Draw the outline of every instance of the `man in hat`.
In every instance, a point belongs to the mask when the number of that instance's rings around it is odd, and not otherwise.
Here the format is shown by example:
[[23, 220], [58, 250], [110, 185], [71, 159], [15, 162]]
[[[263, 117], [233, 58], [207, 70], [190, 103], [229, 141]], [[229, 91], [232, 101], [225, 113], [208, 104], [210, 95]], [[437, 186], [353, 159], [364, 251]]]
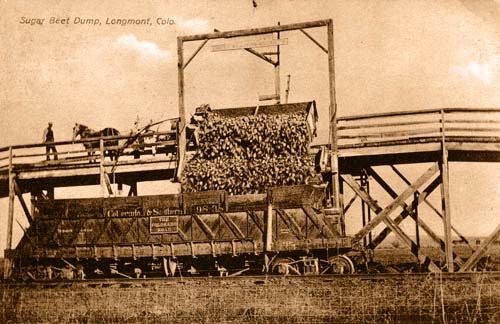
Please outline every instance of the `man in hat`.
[[50, 152], [51, 150], [54, 154], [54, 160], [58, 160], [57, 151], [55, 145], [53, 144], [54, 140], [54, 134], [52, 128], [52, 122], [48, 122], [48, 127], [44, 130], [42, 142], [46, 144], [46, 160], [50, 160]]

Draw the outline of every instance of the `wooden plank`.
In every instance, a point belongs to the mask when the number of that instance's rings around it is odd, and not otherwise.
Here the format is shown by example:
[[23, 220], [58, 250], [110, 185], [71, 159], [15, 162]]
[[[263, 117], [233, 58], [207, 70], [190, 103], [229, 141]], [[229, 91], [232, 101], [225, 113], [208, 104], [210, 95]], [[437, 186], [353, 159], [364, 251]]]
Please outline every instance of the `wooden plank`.
[[31, 225], [33, 221], [33, 218], [26, 203], [24, 199], [23, 200], [22, 192], [19, 187], [16, 181], [14, 179], [14, 189], [19, 201], [21, 205], [25, 215], [28, 220], [28, 221]]
[[209, 40], [207, 38], [195, 51], [192, 55], [193, 56], [189, 57], [185, 64], [183, 66], [184, 70], [194, 58], [201, 50], [206, 44]]
[[429, 128], [411, 129], [400, 131], [388, 131], [382, 132], [373, 133], [375, 132], [369, 133], [356, 133], [352, 135], [339, 135], [337, 139], [349, 139], [372, 138], [379, 138], [402, 137], [409, 137], [413, 135], [432, 134], [439, 134], [439, 127]]
[[441, 270], [430, 258], [420, 253], [418, 246], [406, 235], [402, 229], [393, 222], [389, 217], [384, 217], [384, 223], [395, 233], [396, 233], [400, 240], [409, 247], [413, 254], [416, 255], [420, 263], [427, 267], [431, 272], [435, 272], [439, 273]]
[[[379, 207], [378, 204], [373, 204], [374, 201], [371, 199], [367, 199], [366, 202], [370, 205], [374, 206], [378, 206], [374, 210], [377, 214], [368, 224], [355, 235], [355, 239], [359, 241], [369, 233], [389, 215], [395, 210], [403, 204], [410, 196], [414, 194], [416, 190], [429, 180], [435, 175], [438, 169], [437, 163], [430, 168], [411, 185], [385, 208], [381, 211], [377, 211]], [[359, 187], [352, 176], [348, 175], [342, 175], [347, 184], [356, 191], [359, 191]], [[359, 197], [363, 199], [363, 195]]]
[[335, 238], [336, 236], [331, 230], [321, 217], [318, 217], [318, 216], [314, 210], [309, 206], [303, 206], [302, 208], [308, 218], [320, 232], [324, 234], [326, 238]]
[[251, 211], [247, 211], [247, 213], [254, 223], [261, 233], [264, 234], [264, 224], [261, 218], [257, 217], [259, 216], [254, 213], [256, 212]]
[[458, 271], [459, 272], [463, 272], [470, 271], [479, 261], [484, 255], [487, 251], [491, 244], [495, 241], [500, 237], [500, 223], [496, 228], [480, 246], [469, 258], [465, 263]]
[[[337, 123], [337, 111], [336, 92], [335, 69], [334, 40], [334, 29], [332, 20], [328, 20], [327, 27], [328, 62], [329, 80], [329, 138], [331, 146], [330, 171], [331, 171], [331, 191], [332, 195], [331, 200], [332, 207], [339, 209], [340, 204], [339, 183], [339, 175], [338, 158], [339, 154], [338, 150]], [[340, 213], [343, 213], [342, 209]]]
[[322, 20], [300, 23], [268, 27], [239, 30], [232, 31], [211, 33], [192, 35], [185, 36], [179, 37], [182, 41], [192, 41], [208, 39], [228, 38], [235, 37], [248, 36], [264, 34], [269, 34], [286, 31], [319, 27], [326, 26], [333, 21], [330, 19], [328, 20]]
[[322, 50], [327, 54], [328, 54], [328, 50], [315, 39], [308, 33], [302, 29], [298, 29], [308, 38]]
[[241, 230], [233, 221], [227, 214], [223, 213], [219, 213], [219, 214], [224, 221], [228, 226], [235, 236], [241, 239], [243, 239], [245, 236], [243, 232]]
[[[374, 249], [391, 233], [391, 229], [387, 227], [380, 232], [378, 236], [374, 238], [368, 248]], [[440, 182], [440, 178], [438, 176], [429, 186], [422, 191], [421, 197], [429, 194], [439, 186]], [[407, 206], [395, 219], [394, 217], [394, 222], [399, 225], [411, 212], [411, 206]], [[419, 199], [419, 205], [423, 199]]]
[[252, 54], [269, 63], [276, 67], [277, 64], [278, 63], [269, 58], [263, 55], [255, 50], [254, 50], [250, 48], [247, 48], [244, 50]]
[[178, 131], [178, 136], [179, 142], [177, 155], [178, 157], [178, 165], [175, 177], [177, 178], [181, 176], [185, 161], [186, 143], [186, 133], [185, 129], [186, 121], [185, 105], [184, 90], [184, 70], [183, 47], [183, 40], [180, 36], [177, 39], [178, 70], [178, 96], [179, 118], [180, 118], [177, 131]]
[[265, 213], [265, 217], [266, 221], [265, 220], [266, 225], [265, 234], [265, 251], [270, 252], [268, 251], [272, 251], [273, 245], [273, 208], [272, 204], [268, 204], [267, 209]]
[[[418, 220], [418, 226], [422, 228], [429, 236], [432, 239], [439, 244], [443, 252], [445, 252], [445, 243], [420, 217]], [[383, 180], [373, 168], [369, 168], [367, 172], [371, 175], [394, 200], [397, 196], [397, 193]], [[412, 211], [412, 205], [403, 204], [403, 211], [392, 221], [398, 226], [407, 216], [411, 216], [416, 222], [416, 218]], [[417, 206], [421, 204], [432, 191], [440, 185], [440, 179], [438, 176], [427, 188], [426, 187], [421, 195], [419, 192], [419, 198], [417, 202]], [[369, 248], [373, 249], [377, 247], [391, 231], [390, 227], [386, 227], [369, 245]], [[453, 256], [456, 262], [460, 264], [464, 264], [459, 256], [454, 253]]]
[[[440, 270], [431, 259], [421, 253], [420, 252], [418, 247], [402, 230], [389, 216], [389, 213], [384, 214], [384, 211], [389, 210], [388, 208], [382, 210], [378, 203], [369, 196], [354, 179], [352, 176], [348, 175], [346, 183], [357, 193], [359, 193], [360, 198], [367, 203], [370, 209], [377, 212], [377, 216], [363, 228], [360, 232], [364, 230], [377, 218], [383, 216], [381, 219], [398, 237], [411, 251], [419, 260], [423, 264], [428, 267], [431, 272], [440, 272]], [[354, 239], [358, 241], [362, 238], [358, 236], [359, 232], [357, 233]], [[399, 199], [399, 195], [389, 206]], [[397, 206], [401, 205], [399, 202]]]
[[445, 117], [444, 110], [441, 110], [442, 134], [442, 141], [441, 146], [442, 157], [440, 165], [441, 185], [441, 193], [442, 209], [444, 217], [443, 219], [444, 231], [446, 261], [448, 272], [454, 272], [453, 253], [453, 249], [451, 233], [451, 205], [449, 193], [449, 179], [448, 152], [446, 146], [446, 134], [447, 130], [445, 127]]
[[109, 195], [113, 195], [113, 190], [111, 184], [111, 180], [110, 182], [109, 176], [105, 171], [104, 173], [104, 179], [106, 187], [107, 190]]
[[[427, 200], [428, 195], [435, 189], [433, 187], [431, 191], [426, 193], [425, 190], [421, 194], [418, 190], [417, 192], [419, 195], [419, 200], [423, 200], [423, 202], [435, 212], [440, 218], [444, 217], [438, 209], [432, 204]], [[410, 185], [410, 181], [393, 165], [391, 165], [391, 167], [394, 171], [406, 184]], [[465, 242], [472, 248], [468, 240], [452, 225], [452, 229], [455, 233], [457, 235]], [[440, 180], [438, 178], [434, 181], [439, 185], [440, 184]]]
[[9, 149], [9, 163], [8, 176], [9, 174], [8, 183], [9, 192], [8, 209], [8, 215], [7, 232], [6, 245], [6, 249], [12, 249], [13, 230], [14, 212], [14, 204], [15, 194], [14, 177], [12, 161], [13, 155], [12, 146]]
[[411, 126], [418, 125], [435, 124], [440, 122], [437, 120], [425, 120], [427, 121], [423, 121], [395, 122], [376, 123], [364, 124], [359, 124], [351, 125], [346, 122], [344, 126], [339, 126], [338, 129], [339, 131], [343, 131], [359, 129], [376, 128], [399, 126]]
[[229, 42], [218, 44], [212, 46], [212, 52], [225, 51], [256, 48], [277, 46], [288, 45], [288, 39], [279, 39], [270, 38], [266, 39], [252, 39], [250, 40], [246, 39], [242, 39], [234, 40]]
[[199, 215], [195, 214], [192, 214], [193, 218], [200, 227], [203, 232], [207, 235], [208, 239], [213, 240], [217, 237], [216, 236], [211, 229], [203, 220]]
[[280, 95], [278, 94], [272, 94], [270, 95], [260, 95], [259, 97], [259, 101], [275, 100], [279, 100], [280, 99]]
[[400, 112], [389, 112], [379, 113], [365, 114], [353, 115], [341, 117], [338, 120], [342, 122], [349, 121], [365, 119], [367, 120], [370, 119], [382, 118], [391, 117], [405, 116], [422, 115], [429, 115], [441, 113], [441, 109], [420, 109], [418, 110], [408, 110]]
[[286, 225], [292, 232], [296, 237], [297, 239], [301, 240], [305, 237], [303, 235], [300, 227], [293, 217], [290, 216], [285, 210], [281, 209], [276, 209], [277, 213], [280, 217], [285, 223]]

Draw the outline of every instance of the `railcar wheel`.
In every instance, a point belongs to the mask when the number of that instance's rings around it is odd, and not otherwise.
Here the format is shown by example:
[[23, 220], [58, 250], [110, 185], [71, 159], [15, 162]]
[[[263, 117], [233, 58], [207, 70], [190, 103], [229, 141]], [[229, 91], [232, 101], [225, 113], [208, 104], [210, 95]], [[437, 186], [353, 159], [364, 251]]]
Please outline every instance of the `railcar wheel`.
[[285, 275], [301, 275], [301, 274], [298, 268], [298, 264], [291, 258], [278, 258], [272, 262], [271, 269], [272, 274]]
[[351, 274], [355, 273], [355, 268], [354, 264], [350, 258], [344, 255], [338, 255], [336, 256], [330, 257], [327, 261], [323, 261], [325, 265], [321, 273], [322, 274]]

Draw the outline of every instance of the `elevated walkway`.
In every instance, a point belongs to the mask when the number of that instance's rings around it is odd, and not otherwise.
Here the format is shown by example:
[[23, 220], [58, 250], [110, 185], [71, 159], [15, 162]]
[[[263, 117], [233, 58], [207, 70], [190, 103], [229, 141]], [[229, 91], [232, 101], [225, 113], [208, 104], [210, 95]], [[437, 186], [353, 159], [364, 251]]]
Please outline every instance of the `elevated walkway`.
[[[430, 162], [438, 160], [442, 153], [443, 147], [448, 151], [448, 161], [481, 162], [500, 162], [500, 109], [453, 108], [360, 115], [339, 118], [337, 127], [339, 163], [341, 173], [353, 173], [367, 166]], [[104, 138], [103, 142], [118, 140], [118, 146], [103, 146], [104, 151], [121, 150], [118, 161], [111, 159], [110, 154], [101, 154], [99, 149], [91, 150], [83, 146], [97, 140], [65, 141], [55, 143], [58, 149], [58, 160], [45, 161], [45, 146], [41, 144], [18, 145], [9, 147], [0, 148], [0, 197], [8, 197], [9, 164], [17, 180], [25, 191], [48, 187], [59, 187], [100, 184], [102, 172], [112, 177], [113, 182], [131, 184], [140, 181], [166, 180], [175, 178], [177, 167], [177, 142], [175, 132], [156, 133], [157, 139], [149, 142], [146, 135], [142, 144], [124, 145], [130, 138], [126, 136]]]
[[430, 162], [438, 160], [444, 147], [448, 154], [448, 161], [479, 162], [500, 162], [500, 109], [486, 109], [454, 108], [452, 109], [438, 109], [351, 116], [338, 118], [338, 148], [340, 171], [349, 173], [366, 166]]

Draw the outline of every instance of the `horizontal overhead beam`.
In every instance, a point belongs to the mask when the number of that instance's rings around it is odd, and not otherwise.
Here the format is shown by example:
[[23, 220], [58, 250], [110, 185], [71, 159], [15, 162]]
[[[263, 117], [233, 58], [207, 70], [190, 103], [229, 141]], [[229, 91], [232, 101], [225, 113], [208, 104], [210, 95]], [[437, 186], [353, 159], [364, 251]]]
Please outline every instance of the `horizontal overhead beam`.
[[309, 22], [275, 26], [271, 27], [256, 28], [223, 32], [219, 32], [202, 34], [191, 35], [185, 36], [179, 36], [178, 39], [183, 42], [211, 39], [229, 38], [236, 37], [256, 35], [295, 30], [327, 26], [329, 24], [334, 22], [330, 19], [325, 20], [321, 20]]

